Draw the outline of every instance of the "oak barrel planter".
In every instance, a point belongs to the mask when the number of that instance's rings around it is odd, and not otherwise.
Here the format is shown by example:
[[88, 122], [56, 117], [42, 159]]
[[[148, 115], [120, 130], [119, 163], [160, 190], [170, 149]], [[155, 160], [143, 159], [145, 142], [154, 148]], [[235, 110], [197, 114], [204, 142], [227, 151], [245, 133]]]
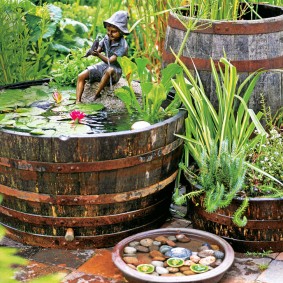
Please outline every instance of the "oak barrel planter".
[[[237, 69], [240, 75], [240, 81], [242, 81], [251, 73], [261, 68], [268, 71], [260, 76], [249, 102], [249, 107], [256, 112], [262, 109], [261, 100], [261, 94], [263, 94], [266, 101], [266, 105], [270, 106], [272, 112], [275, 113], [283, 104], [283, 73], [275, 70], [283, 68], [283, 7], [279, 7], [271, 5], [259, 4], [257, 10], [262, 19], [256, 20], [243, 19], [235, 21], [214, 21], [199, 19], [198, 24], [196, 29], [191, 31], [182, 54], [181, 59], [192, 73], [194, 73], [194, 64], [202, 80], [205, 90], [211, 101], [215, 104], [217, 99], [214, 89], [215, 89], [211, 74], [210, 57], [216, 64], [223, 55], [224, 49], [228, 59]], [[180, 21], [175, 13], [171, 12], [169, 16], [163, 55], [163, 61], [165, 65], [175, 61], [171, 48], [177, 54], [185, 37], [186, 29]], [[182, 21], [196, 20], [195, 19], [185, 16], [181, 16]], [[246, 19], [250, 16], [246, 14]]]
[[0, 221], [7, 230], [7, 236], [13, 239], [27, 244], [45, 247], [68, 249], [106, 247], [113, 246], [120, 240], [128, 236], [145, 230], [159, 227], [167, 218], [179, 162], [181, 157], [183, 148], [182, 139], [176, 138], [175, 133], [184, 134], [185, 111], [180, 111], [177, 115], [142, 130], [126, 131], [70, 137], [51, 137], [37, 136], [9, 131], [0, 131], [1, 146], [0, 151], [0, 192], [4, 197], [0, 207]]
[[201, 197], [198, 201], [200, 205], [196, 205], [190, 201], [189, 206], [189, 213], [188, 217], [192, 220], [193, 227], [202, 230], [213, 233], [221, 237], [230, 243], [234, 250], [238, 252], [261, 252], [271, 250], [274, 252], [283, 252], [283, 198], [250, 198], [248, 207], [244, 214], [247, 218], [248, 221], [246, 226], [241, 228], [235, 225], [232, 221], [232, 216], [239, 207], [243, 199], [235, 197], [229, 206], [223, 209], [219, 209], [213, 213], [206, 212], [203, 207]]

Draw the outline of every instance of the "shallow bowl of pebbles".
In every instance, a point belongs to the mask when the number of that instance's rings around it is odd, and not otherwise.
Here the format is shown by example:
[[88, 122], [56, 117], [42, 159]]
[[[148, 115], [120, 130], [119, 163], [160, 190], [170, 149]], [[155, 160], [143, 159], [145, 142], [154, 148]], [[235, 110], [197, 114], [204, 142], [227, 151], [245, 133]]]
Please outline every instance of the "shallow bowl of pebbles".
[[179, 282], [191, 282], [214, 283], [219, 282], [227, 270], [230, 268], [234, 261], [234, 252], [230, 244], [223, 239], [211, 233], [195, 229], [181, 228], [168, 228], [164, 229], [157, 229], [144, 232], [128, 237], [117, 243], [112, 252], [112, 259], [114, 263], [123, 274], [129, 283], [141, 283], [150, 282], [161, 283], [166, 282], [170, 283]]

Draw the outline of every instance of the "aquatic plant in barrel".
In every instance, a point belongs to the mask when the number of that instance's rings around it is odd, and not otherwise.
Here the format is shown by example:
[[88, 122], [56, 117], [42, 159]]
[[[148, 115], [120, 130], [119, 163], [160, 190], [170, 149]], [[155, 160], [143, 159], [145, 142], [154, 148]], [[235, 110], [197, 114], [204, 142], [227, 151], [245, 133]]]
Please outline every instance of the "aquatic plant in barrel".
[[[174, 82], [175, 88], [189, 113], [185, 123], [186, 127], [184, 163], [179, 164], [189, 182], [191, 188], [187, 194], [179, 196], [177, 192], [175, 200], [179, 203], [185, 202], [187, 196], [189, 200], [189, 213], [194, 227], [217, 234], [230, 242], [235, 250], [240, 252], [269, 250], [281, 251], [283, 246], [282, 236], [282, 210], [283, 192], [282, 173], [282, 163], [277, 165], [273, 155], [279, 155], [282, 141], [282, 133], [279, 126], [264, 128], [259, 121], [266, 116], [266, 111], [256, 113], [247, 107], [247, 103], [260, 75], [260, 71], [255, 73], [239, 85], [239, 78], [236, 68], [226, 58], [222, 58], [218, 66], [219, 75], [212, 59], [211, 65], [216, 86], [216, 92], [218, 99], [218, 108], [214, 107], [207, 96], [199, 76], [195, 78], [183, 64], [189, 83], [178, 75]], [[279, 115], [276, 120], [280, 121]]]
[[251, 74], [259, 69], [268, 70], [261, 74], [247, 105], [256, 112], [261, 111], [260, 95], [263, 94], [267, 103], [270, 107], [273, 114], [282, 106], [283, 96], [283, 91], [282, 84], [283, 78], [282, 71], [277, 71], [283, 68], [282, 58], [283, 43], [281, 39], [283, 35], [283, 11], [282, 2], [271, 1], [272, 5], [255, 1], [241, 1], [189, 1], [187, 5], [178, 11], [170, 12], [167, 29], [163, 60], [165, 64], [176, 61], [172, 51], [179, 55], [190, 71], [194, 73], [196, 68], [204, 86], [206, 93], [215, 106], [218, 101], [215, 92], [215, 88], [210, 61], [210, 57], [217, 63], [224, 55], [236, 67], [240, 77], [240, 82], [242, 82]]
[[[6, 229], [8, 237], [27, 244], [52, 248], [62, 248], [75, 249], [113, 246], [118, 241], [136, 232], [159, 227], [167, 218], [179, 162], [183, 151], [183, 141], [174, 134], [184, 134], [184, 125], [185, 111], [180, 111], [172, 116], [139, 130], [124, 130], [116, 132], [89, 133], [90, 128], [82, 123], [90, 113], [101, 109], [101, 105], [93, 104], [65, 105], [65, 94], [62, 90], [62, 96], [49, 90], [48, 86], [43, 86], [47, 93], [38, 86], [23, 90], [10, 90], [15, 95], [6, 100], [5, 90], [1, 95], [0, 112], [0, 138], [2, 142], [0, 150], [0, 194], [4, 196], [0, 208], [0, 222]], [[45, 106], [62, 103], [54, 109], [61, 110], [63, 121], [51, 121], [58, 118], [58, 114], [50, 120], [46, 117], [38, 116], [46, 110], [36, 107], [30, 107], [37, 95], [41, 96], [36, 106]], [[22, 99], [15, 99], [18, 92]], [[17, 111], [12, 112], [14, 103]]]

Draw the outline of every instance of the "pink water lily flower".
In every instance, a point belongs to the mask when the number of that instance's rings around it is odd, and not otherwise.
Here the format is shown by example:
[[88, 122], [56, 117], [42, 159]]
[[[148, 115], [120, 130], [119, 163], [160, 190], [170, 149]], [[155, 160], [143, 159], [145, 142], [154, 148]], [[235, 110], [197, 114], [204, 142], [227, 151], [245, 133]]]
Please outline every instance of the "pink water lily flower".
[[60, 103], [62, 100], [62, 94], [61, 93], [57, 91], [57, 88], [52, 94], [52, 96], [56, 103]]
[[75, 123], [79, 123], [85, 116], [85, 113], [78, 110], [73, 110], [70, 114], [70, 116]]

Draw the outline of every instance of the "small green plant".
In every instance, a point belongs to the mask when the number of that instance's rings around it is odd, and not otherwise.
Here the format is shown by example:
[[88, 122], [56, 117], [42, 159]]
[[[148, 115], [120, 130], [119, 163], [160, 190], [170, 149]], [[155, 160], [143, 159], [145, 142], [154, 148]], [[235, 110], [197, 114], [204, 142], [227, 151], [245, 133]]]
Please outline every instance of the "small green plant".
[[[258, 0], [246, 0], [242, 1], [238, 0], [215, 1], [205, 0], [194, 0], [192, 1], [186, 1], [187, 5], [190, 15], [198, 18], [216, 20], [230, 20], [253, 19], [257, 19], [262, 18], [258, 12]], [[268, 1], [264, 1], [264, 3], [272, 4], [277, 5], [282, 5], [282, 0], [270, 0]]]
[[46, 6], [38, 8], [28, 1], [14, 1], [0, 0], [0, 20], [1, 24], [0, 43], [0, 84], [6, 84], [39, 78], [46, 77], [49, 69], [52, 63], [52, 58], [48, 55], [48, 51], [51, 44], [49, 40], [45, 40], [44, 38], [48, 32], [47, 27], [50, 22], [50, 18]]
[[[128, 57], [119, 57], [118, 60], [122, 68], [123, 74], [124, 74], [129, 85], [115, 90], [115, 94], [123, 101], [129, 113], [136, 113], [140, 119], [153, 123], [161, 120], [165, 117], [176, 114], [180, 105], [180, 100], [177, 95], [172, 102], [164, 109], [161, 106], [166, 99], [169, 92], [172, 87], [171, 79], [177, 74], [182, 72], [182, 68], [177, 64], [171, 64], [162, 70], [161, 77], [160, 79], [151, 72], [146, 66], [151, 62], [146, 58], [139, 58], [135, 59], [135, 63], [131, 61]], [[139, 102], [132, 86], [133, 78], [139, 79], [142, 92], [141, 102]]]
[[264, 271], [264, 270], [268, 269], [269, 265], [267, 264], [258, 264], [258, 267], [260, 271]]
[[[179, 73], [173, 81], [173, 85], [184, 106], [188, 112], [188, 116], [185, 122], [186, 135], [180, 135], [185, 141], [184, 162], [180, 164], [180, 168], [187, 175], [190, 182], [198, 183], [200, 187], [185, 195], [179, 197], [178, 189], [174, 195], [176, 203], [180, 204], [188, 198], [199, 197], [200, 195], [204, 198], [203, 205], [208, 212], [213, 212], [219, 208], [227, 207], [231, 202], [242, 190], [246, 174], [246, 168], [249, 167], [272, 178], [273, 180], [278, 181], [270, 175], [247, 161], [247, 149], [254, 149], [257, 145], [265, 142], [267, 134], [259, 120], [263, 116], [261, 112], [255, 114], [252, 109], [248, 109], [247, 104], [261, 72], [251, 74], [243, 83], [239, 84], [237, 70], [226, 58], [220, 58], [219, 73], [211, 60], [212, 73], [215, 84], [215, 90], [218, 100], [218, 109], [213, 105], [206, 95], [200, 78], [196, 70], [196, 79], [176, 56], [178, 61], [183, 68], [187, 79]], [[234, 214], [233, 219], [234, 223], [239, 226], [244, 226], [247, 221], [243, 214], [248, 205], [248, 198], [244, 194], [244, 200]], [[258, 134], [254, 135], [256, 129]]]
[[[248, 161], [256, 166], [274, 177], [278, 180], [283, 180], [283, 135], [275, 128], [270, 131], [266, 141], [259, 144], [253, 149], [248, 152]], [[261, 174], [257, 171], [252, 168], [250, 168], [247, 175], [247, 179], [246, 186], [247, 190], [250, 189], [250, 193], [252, 196], [267, 195], [271, 197], [283, 197], [283, 185], [273, 179], [268, 178], [267, 176], [262, 173]]]
[[75, 86], [76, 84], [78, 74], [85, 69], [90, 65], [95, 63], [98, 59], [93, 57], [89, 58], [86, 58], [82, 59], [81, 57], [85, 54], [85, 50], [81, 49], [82, 50], [71, 50], [71, 52], [63, 59], [56, 60], [55, 64], [54, 62], [50, 75], [51, 74], [53, 80], [56, 85], [65, 86]]
[[[201, 155], [201, 163], [198, 170], [195, 172], [187, 168], [184, 164], [180, 163], [180, 167], [188, 178], [190, 182], [196, 186], [200, 184], [199, 194], [203, 195], [203, 206], [207, 212], [213, 213], [219, 208], [223, 208], [227, 207], [235, 196], [242, 188], [245, 177], [246, 168], [245, 161], [245, 156], [244, 152], [235, 154], [237, 153], [233, 149], [230, 153], [228, 146], [228, 141], [224, 140], [218, 150], [218, 145], [214, 142], [212, 145], [210, 154], [204, 151]], [[246, 225], [247, 221], [246, 216], [242, 217], [248, 205], [248, 198], [245, 198], [240, 206], [233, 215], [233, 221], [237, 226], [242, 227]], [[190, 197], [195, 196], [195, 194], [188, 193], [185, 197]]]
[[[215, 90], [218, 100], [218, 107], [214, 106], [207, 96], [197, 70], [196, 71], [196, 76], [195, 78], [181, 60], [176, 57], [178, 61], [183, 68], [188, 80], [182, 74], [178, 74], [173, 81], [173, 85], [185, 108], [188, 112], [188, 116], [185, 122], [186, 130], [186, 134], [180, 137], [185, 140], [185, 165], [189, 167], [189, 155], [193, 158], [197, 165], [201, 167], [201, 155], [203, 151], [210, 155], [212, 143], [217, 143], [220, 155], [221, 151], [219, 146], [224, 140], [228, 140], [228, 148], [230, 152], [234, 151], [236, 154], [242, 152], [248, 146], [252, 148], [265, 138], [266, 133], [259, 120], [262, 116], [261, 112], [255, 114], [252, 109], [248, 109], [247, 104], [250, 98], [255, 85], [261, 73], [253, 73], [240, 84], [238, 85], [239, 76], [235, 67], [225, 58], [220, 58], [219, 69], [219, 74], [212, 60], [211, 61], [212, 74], [215, 82]], [[253, 135], [255, 128], [258, 132], [258, 135]]]
[[271, 250], [266, 250], [268, 251], [258, 252], [246, 252], [247, 257], [248, 256], [261, 257], [266, 257], [270, 255], [270, 254], [274, 252]]
[[[254, 148], [249, 148], [247, 152], [247, 161], [265, 172], [259, 172], [253, 168], [248, 168], [247, 172], [247, 176], [244, 189], [247, 195], [254, 197], [258, 196], [279, 197], [283, 197], [283, 183], [282, 185], [283, 177], [283, 132], [281, 128], [281, 122], [279, 118], [280, 109], [273, 117], [271, 113], [270, 108], [266, 107], [264, 100], [262, 98], [262, 107], [266, 126], [268, 133], [266, 139], [257, 144]], [[275, 178], [274, 180], [264, 173], [267, 173]], [[277, 181], [275, 181], [280, 179], [281, 183]]]

